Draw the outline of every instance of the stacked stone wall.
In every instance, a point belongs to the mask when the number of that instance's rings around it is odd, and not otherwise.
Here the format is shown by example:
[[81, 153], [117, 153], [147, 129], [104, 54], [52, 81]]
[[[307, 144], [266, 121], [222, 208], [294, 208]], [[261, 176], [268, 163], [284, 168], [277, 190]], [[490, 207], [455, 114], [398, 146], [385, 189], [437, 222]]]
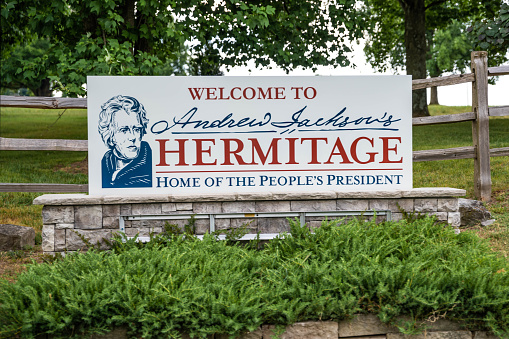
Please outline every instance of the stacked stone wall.
[[[417, 323], [421, 329], [419, 334], [407, 335], [401, 333], [396, 324], [400, 325], [411, 318], [404, 315], [395, 320], [394, 325], [388, 325], [381, 322], [376, 315], [368, 314], [366, 315], [357, 315], [348, 320], [338, 321], [320, 321], [300, 322], [284, 327], [277, 327], [273, 325], [264, 325], [255, 331], [240, 335], [237, 339], [270, 339], [274, 338], [287, 339], [406, 339], [498, 339], [494, 335], [488, 332], [465, 327], [463, 323], [442, 319], [433, 319]], [[118, 328], [105, 335], [95, 335], [91, 339], [128, 339], [127, 328]], [[225, 334], [215, 334], [208, 337], [208, 339], [226, 339], [231, 337]], [[183, 333], [181, 338], [192, 339], [188, 334]]]
[[[45, 195], [36, 199], [34, 203], [43, 205], [43, 252], [49, 253], [81, 250], [87, 248], [81, 236], [85, 237], [93, 244], [100, 242], [103, 238], [110, 239], [119, 229], [120, 216], [184, 214], [235, 213], [251, 214], [265, 212], [374, 211], [388, 210], [392, 212], [392, 220], [400, 220], [404, 216], [401, 212], [431, 214], [455, 227], [460, 227], [460, 216], [458, 200], [455, 196], [461, 196], [465, 194], [463, 190], [449, 189], [415, 189], [410, 191], [400, 192], [363, 192], [311, 194], [259, 194], [220, 196], [156, 196], [114, 197], [79, 195]], [[215, 230], [224, 230], [246, 226], [248, 233], [278, 233], [290, 231], [287, 218], [233, 218], [231, 219], [216, 219]], [[135, 220], [125, 222], [125, 234], [130, 237], [137, 235], [144, 237], [162, 232], [166, 220]], [[209, 231], [209, 220], [200, 219], [195, 222], [196, 234], [204, 234]], [[307, 217], [306, 222], [310, 228], [319, 227], [324, 217]], [[169, 221], [183, 228], [188, 219]], [[379, 222], [385, 217], [377, 216]]]

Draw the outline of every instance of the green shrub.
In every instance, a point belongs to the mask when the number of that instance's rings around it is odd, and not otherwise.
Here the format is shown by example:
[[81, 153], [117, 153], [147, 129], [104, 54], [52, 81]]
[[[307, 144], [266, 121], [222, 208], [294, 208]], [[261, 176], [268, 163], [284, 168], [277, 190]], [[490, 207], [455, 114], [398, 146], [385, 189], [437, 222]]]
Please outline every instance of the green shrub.
[[470, 324], [491, 330], [501, 337], [509, 335], [509, 263], [490, 251], [486, 244], [474, 235], [466, 233], [456, 234], [448, 227], [438, 224], [431, 217], [412, 221], [378, 223], [355, 220], [345, 225], [335, 221], [325, 222], [313, 233], [291, 221], [292, 236], [274, 239], [259, 250], [252, 246], [240, 246], [232, 242], [218, 241], [214, 235], [206, 235], [202, 242], [193, 237], [175, 236], [169, 241], [158, 240], [146, 245], [125, 244], [129, 249], [106, 252], [89, 251], [85, 254], [72, 254], [52, 264], [33, 265], [14, 284], [2, 283], [0, 287], [0, 333], [7, 338], [16, 335], [29, 338], [45, 333], [68, 337], [84, 333], [105, 332], [116, 326], [125, 326], [133, 333], [147, 338], [178, 337], [183, 331], [200, 338], [215, 333], [237, 334], [255, 329], [263, 323], [284, 324], [307, 320], [337, 320], [347, 318], [356, 313], [376, 313], [384, 323], [393, 321], [397, 315], [411, 315], [415, 321], [438, 315], [451, 319], [461, 319]]

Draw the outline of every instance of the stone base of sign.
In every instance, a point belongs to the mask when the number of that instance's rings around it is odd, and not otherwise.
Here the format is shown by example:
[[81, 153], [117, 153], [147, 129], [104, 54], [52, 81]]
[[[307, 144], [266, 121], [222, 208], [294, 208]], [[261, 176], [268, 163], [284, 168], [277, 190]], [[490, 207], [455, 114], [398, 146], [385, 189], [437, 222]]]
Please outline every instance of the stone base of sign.
[[[138, 215], [190, 214], [219, 213], [299, 212], [330, 211], [357, 211], [388, 210], [392, 211], [392, 220], [400, 220], [403, 216], [402, 211], [436, 215], [438, 220], [445, 221], [455, 228], [460, 226], [460, 217], [458, 197], [466, 195], [465, 190], [450, 188], [417, 188], [412, 190], [397, 191], [347, 192], [293, 193], [260, 193], [221, 195], [203, 195], [195, 196], [173, 195], [107, 196], [94, 196], [82, 194], [52, 194], [40, 196], [34, 200], [34, 204], [44, 205], [42, 212], [43, 219], [42, 248], [45, 253], [50, 253], [81, 250], [87, 248], [81, 237], [86, 237], [93, 245], [105, 238], [108, 239], [119, 230], [119, 216]], [[245, 218], [243, 219], [217, 219], [215, 225], [216, 230], [224, 230], [246, 226], [248, 233], [278, 233], [290, 231], [286, 218]], [[166, 220], [136, 220], [125, 222], [125, 232], [127, 236], [147, 236], [151, 233], [161, 233]], [[195, 222], [196, 234], [205, 234], [209, 229], [209, 220], [203, 219]], [[306, 221], [310, 227], [319, 227], [324, 217], [307, 217]], [[183, 227], [188, 220], [170, 220], [170, 223]]]
[[[295, 323], [291, 325], [278, 327], [273, 325], [264, 325], [255, 331], [238, 336], [237, 339], [267, 339], [271, 338], [292, 339], [338, 339], [342, 338], [347, 339], [498, 339], [495, 335], [482, 331], [467, 329], [462, 323], [443, 319], [435, 319], [416, 323], [422, 329], [422, 333], [413, 335], [405, 335], [394, 325], [388, 325], [381, 322], [376, 315], [371, 314], [355, 315], [352, 319], [339, 321], [315, 321]], [[118, 328], [105, 335], [93, 335], [92, 339], [128, 339], [127, 328]], [[225, 334], [215, 334], [207, 337], [213, 339], [226, 339], [231, 337]], [[403, 316], [396, 319], [395, 324], [402, 324], [411, 318]], [[182, 338], [192, 338], [187, 333], [182, 333]]]

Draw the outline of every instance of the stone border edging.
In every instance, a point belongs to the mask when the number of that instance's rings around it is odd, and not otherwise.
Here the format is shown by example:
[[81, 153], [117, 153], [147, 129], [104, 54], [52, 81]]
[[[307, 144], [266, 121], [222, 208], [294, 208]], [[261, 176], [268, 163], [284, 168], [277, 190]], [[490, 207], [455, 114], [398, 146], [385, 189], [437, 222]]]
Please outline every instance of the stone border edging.
[[390, 191], [375, 191], [367, 192], [355, 191], [337, 192], [331, 191], [315, 193], [258, 193], [219, 195], [208, 194], [200, 195], [148, 195], [126, 196], [94, 196], [83, 194], [48, 194], [37, 197], [33, 202], [34, 205], [89, 205], [112, 204], [141, 203], [187, 202], [228, 201], [291, 200], [339, 199], [370, 199], [377, 198], [381, 199], [410, 198], [420, 198], [451, 197], [466, 196], [466, 191], [462, 189], [442, 187], [438, 188], [415, 188], [410, 190]]

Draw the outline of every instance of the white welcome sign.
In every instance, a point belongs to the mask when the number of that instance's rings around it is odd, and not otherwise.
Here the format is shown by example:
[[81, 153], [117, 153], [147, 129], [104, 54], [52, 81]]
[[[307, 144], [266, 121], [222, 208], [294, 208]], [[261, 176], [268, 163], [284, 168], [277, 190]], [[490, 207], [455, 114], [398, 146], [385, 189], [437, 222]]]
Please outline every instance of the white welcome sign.
[[251, 192], [296, 192], [398, 190], [412, 188], [412, 143], [411, 76], [255, 77], [116, 77], [90, 76], [87, 83], [88, 94], [89, 193], [95, 195], [246, 193]]

